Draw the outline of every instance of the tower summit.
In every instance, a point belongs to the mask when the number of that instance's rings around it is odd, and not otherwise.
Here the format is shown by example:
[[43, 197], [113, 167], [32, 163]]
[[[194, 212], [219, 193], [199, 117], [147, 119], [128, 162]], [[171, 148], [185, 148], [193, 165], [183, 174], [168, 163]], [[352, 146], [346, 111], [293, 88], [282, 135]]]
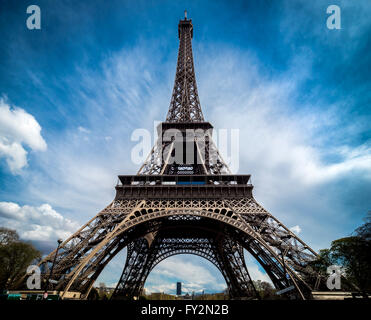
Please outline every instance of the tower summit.
[[204, 121], [198, 94], [195, 73], [192, 49], [193, 27], [192, 20], [187, 20], [187, 13], [185, 10], [185, 18], [179, 22], [178, 27], [179, 46], [176, 72], [173, 91], [169, 109], [166, 119], [167, 122], [200, 122]]
[[231, 173], [227, 165], [223, 160], [219, 152], [212, 139], [212, 131], [213, 127], [210, 123], [205, 121], [201, 108], [197, 88], [192, 49], [193, 27], [192, 20], [187, 18], [186, 10], [184, 19], [179, 21], [178, 28], [179, 46], [177, 64], [174, 85], [171, 99], [166, 121], [161, 123], [158, 128], [158, 132], [159, 138], [148, 157], [139, 170], [138, 174], [142, 175], [167, 174], [165, 175], [208, 174], [227, 174]]

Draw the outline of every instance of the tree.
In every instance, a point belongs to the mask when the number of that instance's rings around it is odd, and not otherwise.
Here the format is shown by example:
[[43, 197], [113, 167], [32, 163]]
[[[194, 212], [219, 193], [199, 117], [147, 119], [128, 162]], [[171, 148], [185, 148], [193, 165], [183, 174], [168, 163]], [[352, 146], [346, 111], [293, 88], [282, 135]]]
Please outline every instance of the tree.
[[105, 283], [101, 282], [100, 284], [99, 282], [99, 289], [98, 293], [99, 293], [100, 300], [104, 300], [107, 299], [106, 292], [106, 287]]
[[90, 300], [99, 300], [99, 294], [97, 289], [93, 287], [90, 292], [87, 299]]
[[257, 280], [258, 281], [253, 281], [253, 283], [261, 299], [281, 299], [281, 296], [276, 295], [276, 291], [277, 291], [270, 283], [265, 281]]
[[331, 265], [343, 266], [344, 276], [342, 283], [342, 290], [354, 290], [358, 288], [362, 291], [371, 291], [371, 212], [368, 212], [364, 224], [357, 228], [354, 232], [352, 236], [346, 237], [332, 241], [331, 246], [329, 249], [320, 250], [319, 258], [312, 262], [310, 265], [313, 269], [326, 276], [327, 267]]
[[19, 237], [16, 231], [14, 230], [9, 229], [1, 227], [0, 228], [0, 245], [6, 245], [12, 242], [16, 242], [19, 241]]
[[365, 223], [356, 229], [355, 232], [357, 236], [367, 241], [371, 241], [371, 211], [369, 211], [365, 219], [364, 218]]
[[16, 231], [4, 228], [0, 228], [0, 289], [11, 289], [20, 277], [24, 275], [28, 266], [36, 259], [41, 257], [41, 253], [30, 244], [19, 240], [19, 237]]

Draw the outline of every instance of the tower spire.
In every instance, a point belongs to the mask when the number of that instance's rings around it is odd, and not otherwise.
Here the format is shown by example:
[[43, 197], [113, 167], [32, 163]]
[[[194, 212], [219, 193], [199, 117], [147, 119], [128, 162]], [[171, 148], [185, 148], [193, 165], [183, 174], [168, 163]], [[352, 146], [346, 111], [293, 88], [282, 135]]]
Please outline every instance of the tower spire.
[[168, 122], [203, 122], [204, 120], [198, 95], [194, 66], [192, 48], [193, 29], [192, 20], [187, 18], [187, 12], [185, 9], [185, 16], [184, 20], [180, 20], [178, 27], [179, 44], [179, 48], [176, 73], [173, 91], [169, 109], [166, 120]]

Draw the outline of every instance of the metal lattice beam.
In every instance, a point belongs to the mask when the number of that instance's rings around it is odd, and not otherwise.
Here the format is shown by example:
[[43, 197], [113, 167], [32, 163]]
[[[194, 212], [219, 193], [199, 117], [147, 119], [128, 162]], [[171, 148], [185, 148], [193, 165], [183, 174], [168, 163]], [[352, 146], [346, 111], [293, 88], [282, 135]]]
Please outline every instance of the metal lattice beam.
[[202, 122], [204, 119], [201, 109], [196, 82], [191, 41], [193, 37], [193, 29], [192, 20], [187, 20], [186, 18], [180, 21], [178, 28], [179, 36], [179, 46], [177, 66], [173, 91], [169, 111], [165, 121], [169, 122]]
[[[61, 244], [51, 277], [57, 284], [54, 289], [63, 291], [63, 298], [70, 291], [81, 291], [83, 298], [87, 297], [95, 281], [104, 268], [119, 251], [127, 246], [127, 259], [119, 282], [114, 293], [114, 297], [139, 295], [150, 272], [157, 264], [171, 255], [187, 253], [198, 255], [210, 261], [220, 270], [227, 284], [230, 295], [235, 298], [256, 297], [256, 292], [244, 260], [245, 249], [259, 262], [278, 289], [294, 286], [297, 298], [305, 299], [321, 278], [308, 264], [318, 256], [313, 250], [253, 199], [250, 175], [231, 175], [230, 171], [212, 140], [211, 133], [212, 125], [204, 121], [198, 96], [194, 68], [191, 40], [193, 36], [193, 26], [191, 20], [180, 20], [178, 28], [180, 41], [177, 67], [173, 93], [167, 118], [158, 130], [160, 137], [136, 176], [119, 176], [115, 200]], [[57, 251], [53, 251], [40, 262], [44, 277], [49, 277], [51, 264]], [[190, 149], [185, 150], [185, 156], [178, 158], [174, 156], [181, 145], [189, 145]], [[188, 162], [187, 151], [191, 151], [192, 164]], [[194, 130], [195, 134], [189, 135], [189, 129]], [[308, 279], [314, 279], [314, 283], [308, 283]], [[169, 130], [174, 130], [174, 135], [169, 134]]]

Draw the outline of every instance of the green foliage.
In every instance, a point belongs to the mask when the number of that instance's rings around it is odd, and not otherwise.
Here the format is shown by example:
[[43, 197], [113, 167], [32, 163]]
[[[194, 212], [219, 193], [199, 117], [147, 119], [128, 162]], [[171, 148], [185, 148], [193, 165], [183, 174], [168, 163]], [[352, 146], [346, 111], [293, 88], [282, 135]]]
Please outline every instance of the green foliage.
[[221, 293], [205, 294], [200, 295], [196, 295], [194, 296], [194, 300], [229, 300], [229, 297], [226, 293], [222, 292]]
[[269, 283], [264, 281], [258, 280], [257, 281], [253, 281], [255, 288], [259, 295], [262, 300], [276, 300], [283, 299], [283, 296], [278, 295], [276, 294], [277, 290]]
[[41, 253], [30, 244], [19, 240], [19, 237], [16, 231], [4, 228], [0, 228], [0, 289], [13, 289], [15, 284], [20, 277], [24, 275], [28, 266], [36, 259], [41, 257]]
[[111, 297], [113, 293], [113, 291], [112, 289], [108, 289], [104, 283], [100, 283], [99, 286], [99, 290], [97, 290], [98, 296], [98, 300], [109, 300]]
[[365, 219], [364, 218], [365, 223], [355, 230], [356, 235], [361, 238], [367, 241], [371, 241], [371, 211], [369, 211]]
[[177, 299], [176, 296], [164, 293], [151, 293], [151, 294], [143, 296], [144, 297], [148, 300], [175, 300]]
[[19, 237], [16, 231], [14, 230], [9, 229], [1, 227], [0, 228], [0, 245], [6, 245], [10, 243], [19, 241]]
[[327, 267], [331, 265], [338, 265], [343, 267], [345, 281], [342, 282], [342, 289], [347, 290], [354, 290], [358, 288], [362, 291], [371, 291], [371, 215], [369, 211], [364, 224], [355, 230], [355, 235], [335, 240], [331, 244], [331, 248], [320, 250], [319, 258], [311, 264], [311, 267], [325, 275], [326, 275]]

